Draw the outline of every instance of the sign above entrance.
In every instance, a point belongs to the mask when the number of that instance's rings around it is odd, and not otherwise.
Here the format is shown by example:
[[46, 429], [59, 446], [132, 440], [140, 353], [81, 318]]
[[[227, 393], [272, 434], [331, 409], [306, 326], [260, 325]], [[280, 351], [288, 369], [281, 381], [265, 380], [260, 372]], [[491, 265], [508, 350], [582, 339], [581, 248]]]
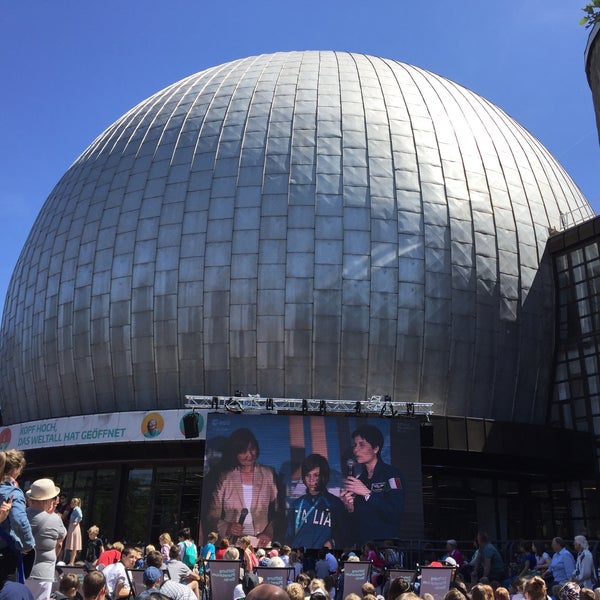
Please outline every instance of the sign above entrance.
[[[141, 442], [186, 440], [183, 418], [192, 412], [188, 409], [169, 410], [143, 411], [88, 415], [40, 420], [8, 426], [0, 429], [0, 451], [11, 448], [23, 450], [77, 445], [128, 442]], [[197, 410], [199, 439], [206, 439], [206, 426], [207, 410]]]

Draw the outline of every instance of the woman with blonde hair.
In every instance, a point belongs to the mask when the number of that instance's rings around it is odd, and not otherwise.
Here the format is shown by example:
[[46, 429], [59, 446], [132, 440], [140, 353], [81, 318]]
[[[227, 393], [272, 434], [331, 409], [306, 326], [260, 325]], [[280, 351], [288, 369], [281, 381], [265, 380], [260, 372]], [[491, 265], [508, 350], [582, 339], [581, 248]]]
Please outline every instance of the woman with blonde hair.
[[243, 536], [238, 539], [238, 547], [242, 550], [243, 554], [243, 558], [244, 568], [245, 572], [253, 573], [256, 566], [258, 566], [258, 560], [253, 552], [253, 548], [251, 544], [250, 536]]
[[69, 525], [65, 542], [65, 548], [69, 555], [69, 565], [74, 566], [77, 555], [82, 548], [81, 522], [83, 517], [80, 498], [74, 497], [71, 502], [72, 511], [69, 520]]
[[0, 502], [10, 504], [10, 518], [3, 521], [0, 525], [0, 553], [3, 557], [0, 561], [0, 572], [5, 578], [13, 575], [17, 572], [19, 582], [23, 583], [33, 564], [34, 553], [28, 554], [24, 558], [24, 553], [29, 553], [35, 546], [35, 542], [26, 512], [25, 495], [18, 485], [16, 480], [21, 474], [26, 464], [23, 452], [16, 450], [0, 451]]
[[538, 576], [534, 576], [526, 581], [524, 585], [523, 591], [524, 597], [528, 600], [546, 600], [547, 594], [547, 590], [545, 580]]
[[168, 532], [164, 532], [159, 536], [160, 552], [162, 556], [164, 563], [170, 559], [169, 555], [170, 549], [173, 544], [172, 538]]

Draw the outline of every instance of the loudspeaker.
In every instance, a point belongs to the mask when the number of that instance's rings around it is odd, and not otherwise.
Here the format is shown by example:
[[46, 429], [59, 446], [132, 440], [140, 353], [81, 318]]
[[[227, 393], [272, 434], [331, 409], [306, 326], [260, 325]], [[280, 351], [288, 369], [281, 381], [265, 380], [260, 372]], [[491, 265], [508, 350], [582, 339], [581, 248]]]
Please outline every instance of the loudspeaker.
[[186, 439], [199, 437], [199, 430], [198, 415], [195, 413], [188, 413], [183, 417], [183, 421], [184, 433]]
[[434, 444], [434, 431], [433, 424], [429, 422], [430, 423], [422, 423], [420, 427], [421, 447], [432, 447]]

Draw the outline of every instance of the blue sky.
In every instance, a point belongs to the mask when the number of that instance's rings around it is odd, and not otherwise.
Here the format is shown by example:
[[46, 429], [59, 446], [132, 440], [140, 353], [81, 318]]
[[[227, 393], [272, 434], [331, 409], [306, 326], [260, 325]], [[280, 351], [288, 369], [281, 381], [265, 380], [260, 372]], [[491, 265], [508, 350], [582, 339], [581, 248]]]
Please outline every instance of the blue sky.
[[101, 2], [66, 0], [0, 1], [0, 74], [2, 87], [0, 118], [0, 254], [0, 307], [3, 302], [12, 270], [39, 209], [66, 169], [93, 139], [126, 111], [155, 92], [188, 75], [231, 60], [257, 54], [290, 50], [345, 50], [371, 54], [406, 62], [436, 72], [473, 90], [502, 108], [536, 136], [561, 162], [595, 208], [600, 213], [600, 151], [590, 92], [585, 75], [583, 58], [588, 32], [578, 24], [586, 0], [510, 0], [492, 3], [479, 0], [457, 0], [453, 2], [406, 0], [306, 0], [302, 2], [246, 1], [212, 2], [197, 0], [105, 0]]

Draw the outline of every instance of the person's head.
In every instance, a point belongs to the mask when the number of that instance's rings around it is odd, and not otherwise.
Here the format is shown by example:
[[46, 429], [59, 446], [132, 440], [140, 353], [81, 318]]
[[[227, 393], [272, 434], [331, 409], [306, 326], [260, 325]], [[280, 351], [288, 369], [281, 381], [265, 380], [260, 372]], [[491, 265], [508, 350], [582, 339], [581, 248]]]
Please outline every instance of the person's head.
[[26, 463], [24, 453], [19, 450], [12, 449], [10, 450], [0, 451], [0, 481], [5, 480], [10, 478], [17, 479], [20, 475], [25, 467]]
[[75, 497], [71, 499], [71, 503], [70, 504], [72, 508], [79, 507], [81, 506], [81, 499], [77, 497]]
[[260, 549], [257, 549], [255, 554], [258, 559], [264, 558], [266, 555], [266, 553], [264, 549], [262, 548], [258, 548]]
[[60, 490], [51, 479], [44, 478], [36, 480], [32, 483], [30, 488], [26, 493], [29, 504], [32, 508], [44, 511], [50, 512], [54, 509], [55, 503], [55, 499], [60, 492]]
[[88, 528], [87, 533], [88, 533], [88, 537], [92, 540], [97, 538], [99, 534], [99, 530], [98, 526], [94, 525], [92, 525], [92, 526]]
[[449, 539], [446, 543], [446, 551], [449, 553], [453, 551], [457, 548], [457, 541], [453, 539]]
[[229, 547], [230, 543], [228, 538], [222, 538], [222, 539], [219, 546], [221, 550], [222, 549], [225, 549]]
[[147, 555], [149, 552], [154, 551], [156, 550], [155, 546], [151, 544], [149, 544], [145, 546], [144, 551], [144, 555]]
[[[467, 598], [459, 589], [455, 588], [451, 588], [446, 594], [444, 597], [444, 600], [467, 600]], [[393, 600], [391, 596], [390, 595], [390, 600]]]
[[153, 418], [148, 420], [147, 425], [147, 429], [148, 433], [152, 434], [157, 431], [158, 425], [157, 420]]
[[510, 600], [510, 596], [509, 591], [505, 587], [499, 586], [494, 591], [494, 596], [495, 600]]
[[245, 550], [251, 547], [251, 541], [249, 537], [250, 536], [243, 536], [237, 540], [237, 546], [243, 550]]
[[365, 582], [361, 587], [361, 592], [363, 596], [363, 597], [368, 594], [375, 594], [375, 588], [373, 584], [369, 582]]
[[283, 560], [280, 556], [274, 556], [269, 559], [268, 564], [269, 567], [284, 567], [286, 566]]
[[489, 585], [480, 583], [474, 586], [471, 590], [471, 596], [472, 600], [494, 600], [494, 593], [492, 587]]
[[408, 583], [405, 579], [401, 577], [397, 577], [390, 583], [389, 590], [388, 594], [389, 600], [395, 600], [401, 595], [409, 591], [410, 587]]
[[546, 583], [542, 578], [538, 576], [534, 576], [526, 581], [523, 588], [523, 594], [526, 600], [546, 600], [547, 592]]
[[291, 547], [287, 545], [283, 545], [281, 549], [280, 554], [282, 556], [289, 556], [291, 552]]
[[578, 553], [589, 548], [589, 545], [587, 540], [585, 536], [581, 535], [577, 535], [574, 539], [574, 547], [575, 549]]
[[523, 593], [523, 589], [526, 579], [523, 577], [517, 577], [512, 583], [513, 590], [517, 593]]
[[272, 584], [264, 583], [257, 586], [248, 593], [245, 600], [290, 600], [285, 590]]
[[419, 596], [415, 593], [411, 591], [410, 591], [403, 594], [399, 597], [399, 600], [421, 600]]
[[597, 587], [593, 589], [594, 595], [595, 600], [600, 600], [600, 587]]
[[232, 546], [230, 546], [225, 552], [223, 556], [224, 560], [239, 560], [239, 551], [236, 547]]
[[316, 590], [320, 589], [324, 590], [325, 588], [325, 584], [323, 580], [319, 578], [313, 578], [310, 582], [308, 588], [311, 593], [315, 591]]
[[171, 546], [173, 543], [172, 539], [169, 533], [165, 532], [159, 535], [159, 542], [161, 545], [167, 545]]
[[145, 561], [147, 567], [155, 567], [159, 569], [162, 567], [163, 558], [161, 553], [157, 550], [149, 552], [146, 556]]
[[567, 582], [560, 590], [558, 594], [559, 600], [579, 600], [580, 591], [580, 587], [577, 583], [573, 582]]
[[304, 588], [298, 583], [294, 582], [287, 586], [286, 591], [290, 600], [304, 600]]
[[[426, 592], [426, 593], [423, 594], [422, 599], [423, 600], [435, 600], [432, 594]], [[374, 594], [373, 595], [374, 597]], [[365, 597], [366, 599], [366, 596]]]
[[84, 600], [99, 600], [104, 598], [106, 593], [106, 581], [104, 576], [101, 571], [94, 570], [87, 573], [83, 579], [82, 590]]
[[80, 587], [80, 581], [77, 575], [72, 573], [66, 573], [60, 579], [58, 591], [68, 597], [75, 597]]
[[178, 538], [181, 540], [187, 540], [191, 539], [191, 531], [189, 527], [183, 527], [178, 533]]
[[121, 561], [126, 569], [133, 569], [138, 558], [140, 558], [140, 555], [137, 549], [132, 547], [125, 547], [121, 554]]
[[309, 494], [314, 496], [321, 492], [326, 491], [327, 486], [330, 476], [330, 469], [328, 461], [324, 457], [319, 454], [313, 453], [304, 458], [301, 465], [301, 472], [303, 481]]
[[296, 579], [296, 583], [298, 583], [304, 588], [302, 589], [307, 589], [310, 584], [311, 579], [309, 575], [305, 573], [302, 572], [297, 575]]
[[379, 457], [384, 444], [384, 437], [381, 431], [376, 426], [366, 424], [357, 428], [351, 435], [353, 448], [352, 448], [355, 459], [359, 464], [363, 464], [371, 462]]
[[489, 541], [489, 537], [487, 533], [483, 531], [479, 531], [477, 535], [477, 542], [479, 546], [483, 546], [487, 544]]
[[256, 438], [250, 429], [246, 428], [239, 428], [230, 435], [226, 449], [225, 460], [229, 468], [242, 467], [253, 467], [259, 455], [259, 445]]
[[123, 543], [119, 541], [115, 541], [112, 545], [112, 549], [114, 549], [122, 553], [125, 547]]
[[175, 544], [170, 547], [169, 551], [169, 555], [170, 559], [174, 560], [178, 560], [180, 555], [180, 551], [179, 546]]
[[255, 574], [250, 572], [246, 572], [242, 578], [242, 588], [246, 596], [249, 592], [260, 584], [263, 579]]
[[159, 587], [162, 581], [163, 574], [161, 569], [155, 566], [150, 566], [145, 569], [143, 575], [143, 579], [144, 585], [148, 588]]
[[554, 552], [558, 552], [564, 548], [565, 544], [563, 538], [559, 537], [556, 537], [552, 539], [551, 545]]
[[214, 532], [210, 532], [207, 537], [207, 543], [215, 544], [215, 543], [218, 539], [218, 533]]
[[[361, 600], [361, 597], [355, 593], [349, 593], [351, 594], [346, 595], [344, 599], [345, 600]], [[391, 599], [391, 596], [390, 597]]]
[[590, 588], [584, 587], [580, 589], [580, 594], [579, 599], [582, 600], [595, 600], [595, 596], [594, 592], [595, 591]]

